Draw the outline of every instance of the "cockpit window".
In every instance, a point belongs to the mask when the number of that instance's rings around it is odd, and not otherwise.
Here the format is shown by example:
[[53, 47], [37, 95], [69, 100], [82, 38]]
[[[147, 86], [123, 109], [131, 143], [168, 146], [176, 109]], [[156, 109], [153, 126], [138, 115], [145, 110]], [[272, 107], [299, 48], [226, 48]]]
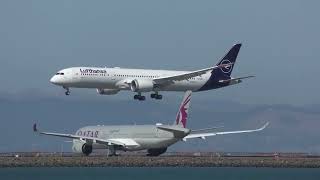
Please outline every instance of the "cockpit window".
[[56, 75], [64, 75], [64, 73], [58, 73], [60, 72], [56, 73]]

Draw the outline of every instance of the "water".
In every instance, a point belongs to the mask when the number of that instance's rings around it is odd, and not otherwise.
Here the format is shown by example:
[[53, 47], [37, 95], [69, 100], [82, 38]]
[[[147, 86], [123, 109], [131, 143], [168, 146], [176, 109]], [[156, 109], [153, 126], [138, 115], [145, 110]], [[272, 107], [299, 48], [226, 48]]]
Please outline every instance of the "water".
[[5, 168], [0, 170], [0, 180], [73, 180], [82, 180], [86, 179], [95, 180], [105, 179], [130, 180], [136, 179], [141, 180], [169, 180], [173, 179], [194, 180], [210, 179], [229, 180], [247, 179], [270, 180], [280, 179], [281, 180], [320, 180], [320, 169], [316, 169], [272, 168]]

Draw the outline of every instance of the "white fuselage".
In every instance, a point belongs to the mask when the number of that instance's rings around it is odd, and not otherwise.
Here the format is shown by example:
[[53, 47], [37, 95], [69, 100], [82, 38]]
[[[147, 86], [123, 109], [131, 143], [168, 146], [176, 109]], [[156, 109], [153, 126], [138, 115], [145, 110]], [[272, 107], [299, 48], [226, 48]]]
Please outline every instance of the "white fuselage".
[[122, 90], [130, 90], [137, 93], [134, 97], [134, 99], [145, 100], [145, 96], [140, 95], [143, 92], [153, 92], [149, 97], [156, 99], [162, 99], [162, 95], [158, 91], [186, 91], [190, 90], [194, 92], [199, 91], [203, 91], [225, 87], [231, 85], [240, 83], [242, 79], [252, 77], [252, 76], [237, 78], [232, 78], [231, 74], [239, 52], [241, 44], [235, 44], [221, 60], [213, 66], [193, 71], [179, 71], [163, 70], [141, 69], [115, 68], [87, 67], [73, 67], [61, 70], [49, 80], [54, 84], [61, 86], [66, 90], [65, 94], [67, 95], [71, 94], [69, 88], [96, 88], [98, 93], [102, 95], [110, 95], [115, 94]]
[[[50, 81], [54, 84], [62, 86], [68, 88], [94, 88], [98, 89], [119, 90], [130, 90], [130, 83], [134, 80], [139, 79], [137, 80], [151, 81], [155, 78], [175, 75], [188, 72], [186, 71], [180, 71], [158, 70], [133, 69], [113, 68], [107, 68], [85, 67], [75, 67], [73, 68], [63, 69], [53, 76]], [[180, 81], [161, 87], [154, 89], [154, 91], [184, 91], [188, 90], [197, 91], [207, 82], [211, 75], [211, 72], [206, 73], [206, 74], [185, 80]]]
[[[135, 141], [138, 145], [134, 146], [130, 146], [120, 150], [131, 151], [136, 151], [150, 149], [165, 148], [179, 141], [184, 137], [190, 133], [190, 130], [184, 128], [185, 132], [180, 136], [175, 135], [171, 132], [159, 129], [158, 129], [156, 125], [135, 125], [131, 126], [89, 126], [79, 129], [75, 134], [79, 136], [84, 136], [110, 140], [114, 139], [125, 142], [131, 140]], [[77, 140], [73, 140], [73, 151], [79, 152], [84, 142]], [[104, 149], [108, 148], [107, 145], [100, 144], [94, 143], [93, 146], [94, 149]]]

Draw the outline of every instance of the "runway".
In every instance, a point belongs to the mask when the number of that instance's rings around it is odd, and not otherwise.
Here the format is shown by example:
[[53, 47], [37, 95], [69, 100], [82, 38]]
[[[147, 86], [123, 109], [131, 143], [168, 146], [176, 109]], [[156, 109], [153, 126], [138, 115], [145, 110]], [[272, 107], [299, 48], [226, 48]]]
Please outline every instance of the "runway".
[[4, 153], [0, 155], [0, 167], [4, 168], [13, 167], [263, 167], [286, 168], [320, 168], [320, 156], [316, 155], [285, 153], [281, 154], [273, 153], [247, 154], [248, 153], [200, 153], [170, 153], [157, 157], [149, 157], [139, 154], [130, 155], [126, 154], [118, 156], [108, 157], [104, 154], [98, 154], [86, 157], [78, 154], [66, 153], [61, 154], [59, 153]]

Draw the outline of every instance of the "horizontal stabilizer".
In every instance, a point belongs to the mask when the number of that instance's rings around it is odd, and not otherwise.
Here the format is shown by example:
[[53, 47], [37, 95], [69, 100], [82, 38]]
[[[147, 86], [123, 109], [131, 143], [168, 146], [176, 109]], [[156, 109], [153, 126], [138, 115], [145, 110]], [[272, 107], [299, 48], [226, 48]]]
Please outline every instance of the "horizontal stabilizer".
[[182, 138], [186, 136], [186, 134], [189, 134], [190, 133], [190, 129], [182, 128], [184, 127], [174, 126], [157, 126], [158, 129], [166, 131], [173, 133], [174, 137], [178, 138]]
[[176, 126], [157, 126], [157, 128], [163, 130], [171, 132], [179, 132], [183, 133], [188, 131], [189, 129], [184, 128]]
[[244, 77], [234, 78], [223, 80], [219, 80], [220, 83], [232, 82], [241, 81], [243, 79], [252, 78], [256, 76], [246, 76]]

